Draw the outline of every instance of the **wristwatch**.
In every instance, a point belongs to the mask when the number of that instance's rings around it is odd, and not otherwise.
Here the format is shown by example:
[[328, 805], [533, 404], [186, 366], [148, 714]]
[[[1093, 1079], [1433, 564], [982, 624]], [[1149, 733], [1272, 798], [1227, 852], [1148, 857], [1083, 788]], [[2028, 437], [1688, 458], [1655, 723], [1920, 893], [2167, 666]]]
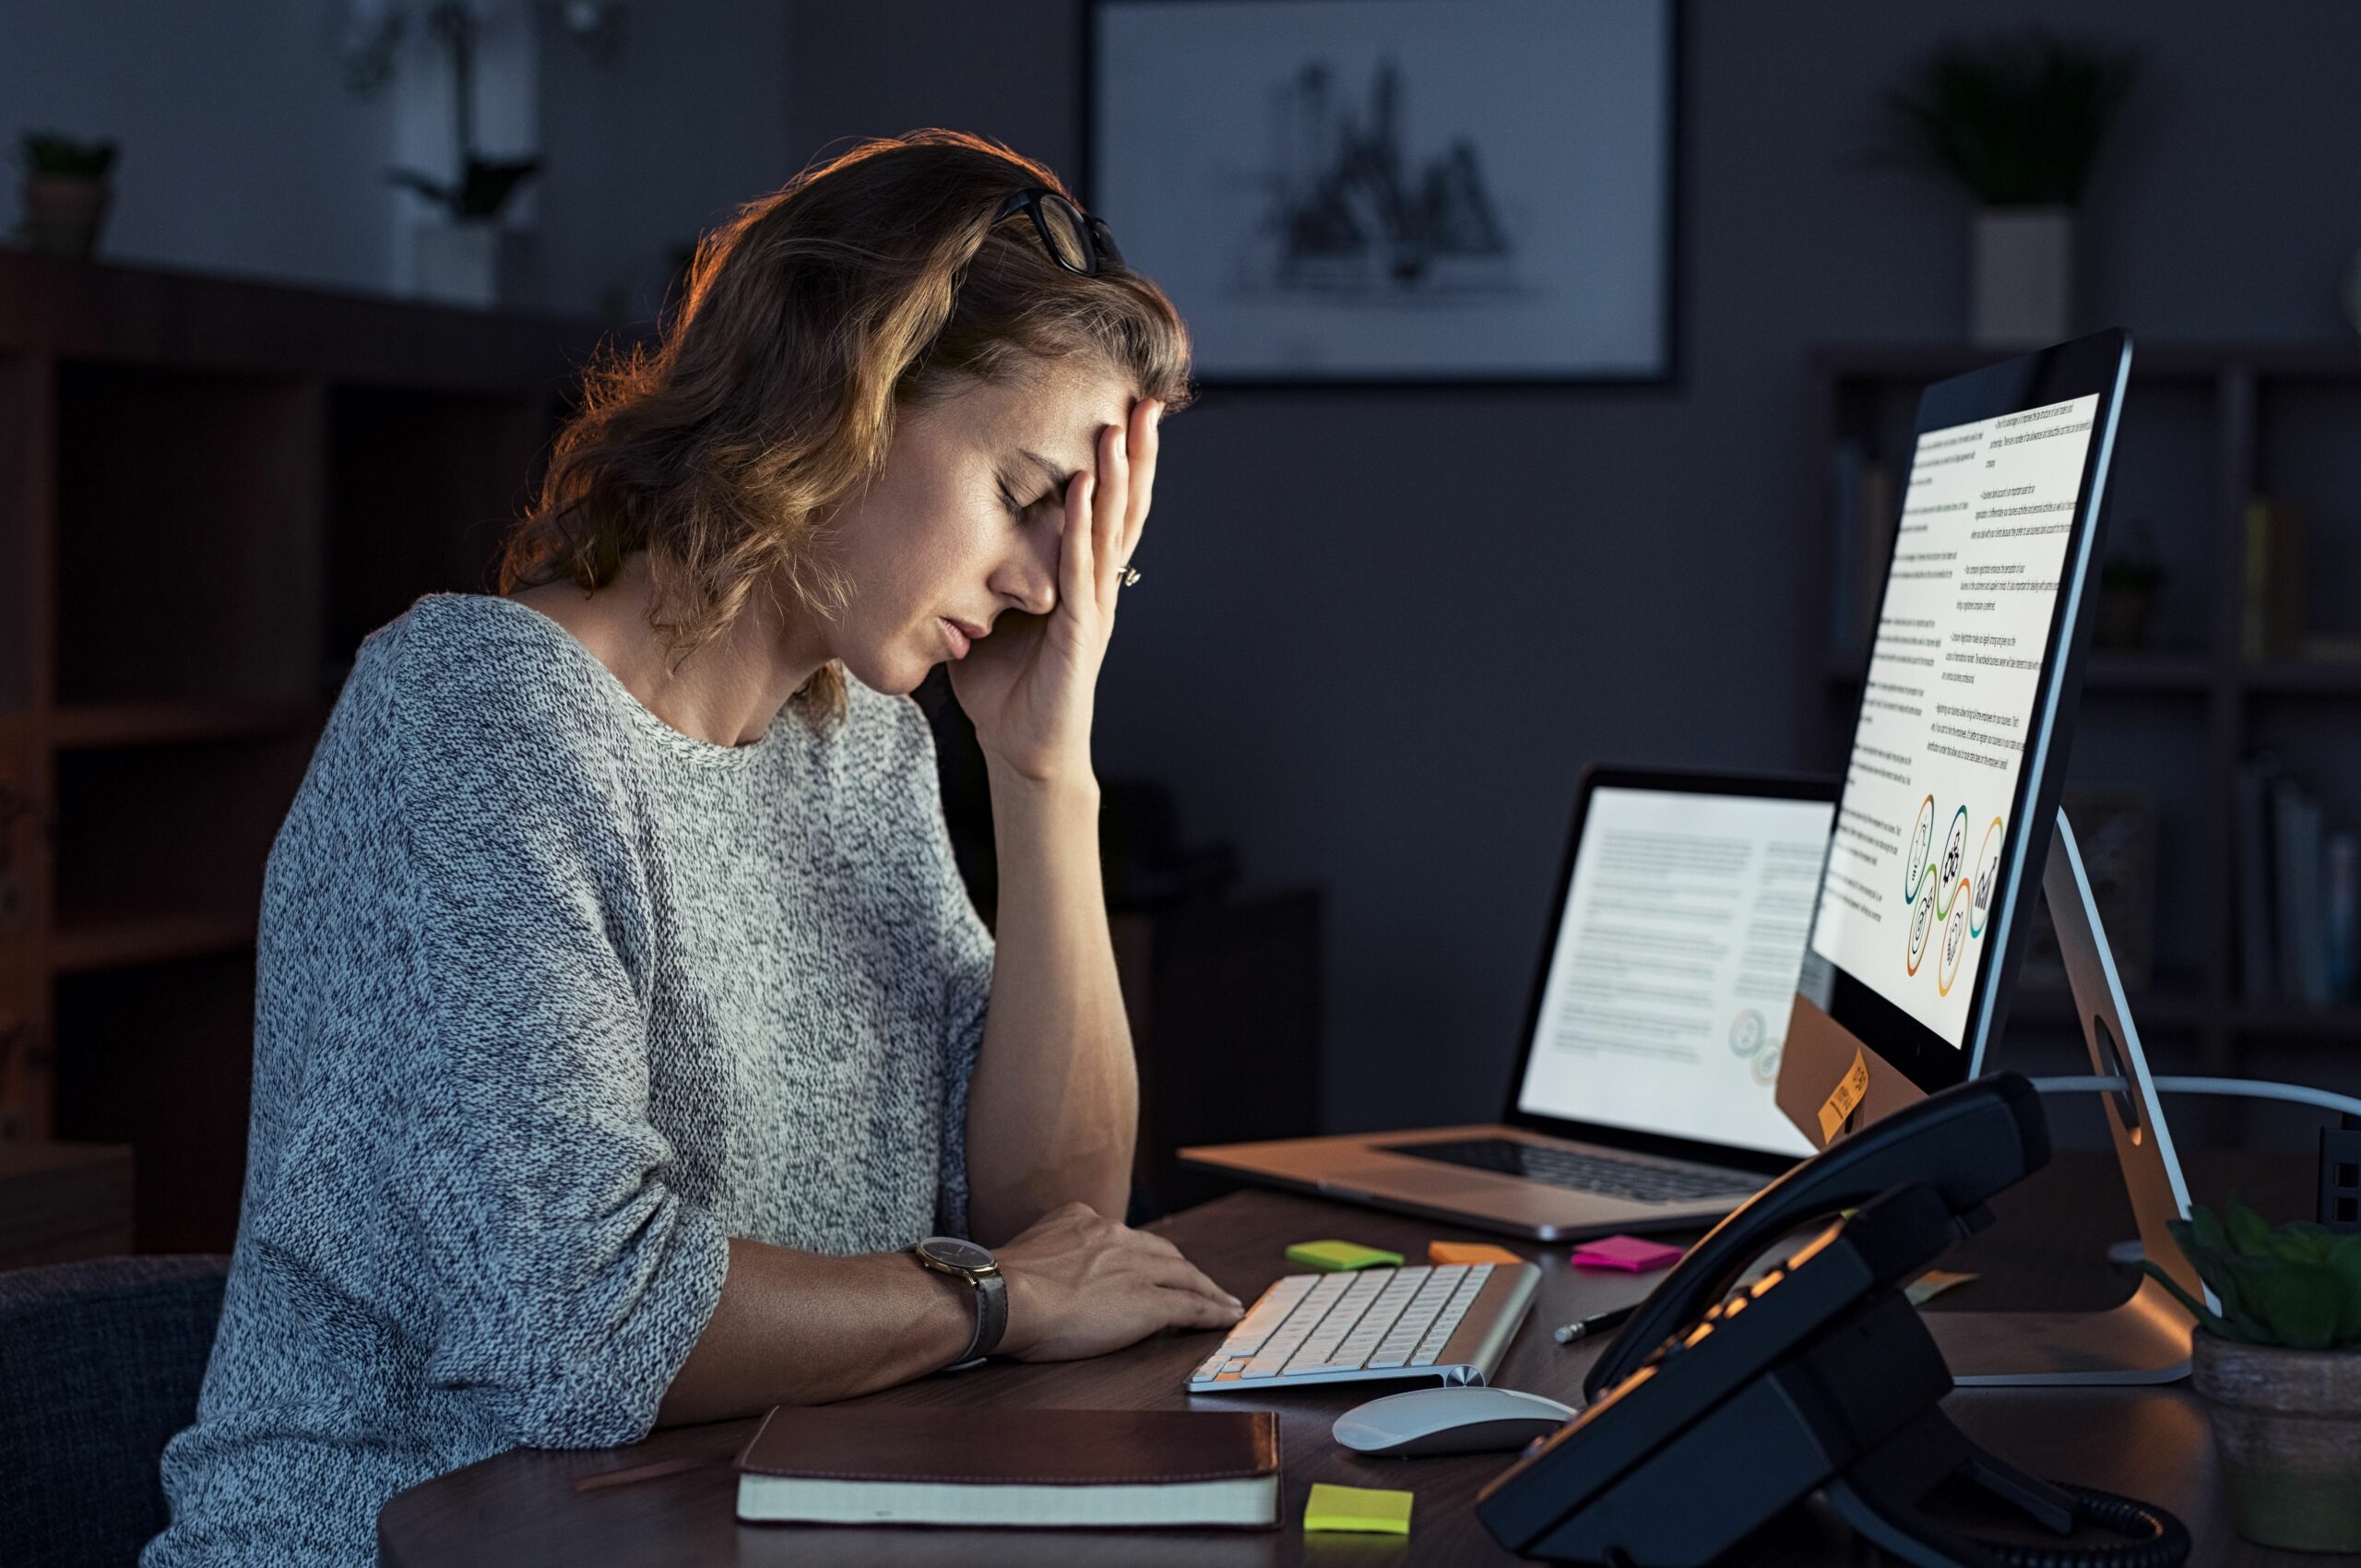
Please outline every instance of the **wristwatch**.
[[1007, 1318], [1006, 1282], [991, 1252], [973, 1242], [956, 1238], [931, 1237], [916, 1243], [911, 1250], [922, 1267], [964, 1280], [972, 1288], [976, 1304], [976, 1325], [968, 1346], [951, 1365], [953, 1369], [972, 1365], [985, 1359], [1002, 1339]]

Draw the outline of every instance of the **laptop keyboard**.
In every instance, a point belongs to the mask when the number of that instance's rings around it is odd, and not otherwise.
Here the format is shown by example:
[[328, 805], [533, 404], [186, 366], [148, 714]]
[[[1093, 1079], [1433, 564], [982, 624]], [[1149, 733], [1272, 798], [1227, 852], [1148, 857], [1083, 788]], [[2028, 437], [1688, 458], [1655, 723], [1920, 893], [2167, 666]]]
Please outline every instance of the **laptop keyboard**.
[[1750, 1195], [1762, 1182], [1739, 1173], [1641, 1162], [1497, 1138], [1383, 1146], [1386, 1152], [1529, 1179], [1550, 1186], [1649, 1203], [1670, 1203]]

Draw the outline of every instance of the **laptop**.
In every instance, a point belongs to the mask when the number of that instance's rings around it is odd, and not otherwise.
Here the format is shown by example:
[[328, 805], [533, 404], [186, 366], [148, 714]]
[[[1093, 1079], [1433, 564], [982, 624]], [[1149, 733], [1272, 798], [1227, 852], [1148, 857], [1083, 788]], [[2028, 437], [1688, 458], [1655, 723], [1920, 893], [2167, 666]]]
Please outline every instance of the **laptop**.
[[1187, 1148], [1179, 1157], [1191, 1165], [1260, 1182], [1548, 1241], [1697, 1226], [1718, 1219], [1815, 1148], [1775, 1104], [1779, 1063], [1833, 818], [1834, 779], [1592, 767], [1583, 775], [1501, 1123]]

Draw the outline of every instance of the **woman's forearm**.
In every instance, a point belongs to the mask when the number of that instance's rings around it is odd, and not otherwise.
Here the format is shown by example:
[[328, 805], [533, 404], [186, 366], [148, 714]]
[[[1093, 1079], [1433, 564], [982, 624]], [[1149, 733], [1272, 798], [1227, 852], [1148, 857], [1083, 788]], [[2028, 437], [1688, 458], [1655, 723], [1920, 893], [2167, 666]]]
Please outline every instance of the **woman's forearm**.
[[1028, 778], [995, 762], [991, 776], [999, 873], [996, 954], [987, 1026], [970, 1088], [967, 1123], [971, 1230], [988, 1245], [1009, 1238], [1063, 1203], [1078, 1201], [1120, 1220], [1128, 1202], [1138, 1106], [1136, 1070], [1109, 939], [1097, 849], [1098, 788], [1087, 774], [1045, 780]]
[[830, 1256], [732, 1238], [723, 1290], [713, 1316], [659, 1405], [656, 1424], [660, 1427], [761, 1414], [774, 1405], [822, 1403], [885, 1388], [937, 1370], [957, 1358], [971, 1338], [975, 1322], [969, 1285], [925, 1269], [908, 1253]]

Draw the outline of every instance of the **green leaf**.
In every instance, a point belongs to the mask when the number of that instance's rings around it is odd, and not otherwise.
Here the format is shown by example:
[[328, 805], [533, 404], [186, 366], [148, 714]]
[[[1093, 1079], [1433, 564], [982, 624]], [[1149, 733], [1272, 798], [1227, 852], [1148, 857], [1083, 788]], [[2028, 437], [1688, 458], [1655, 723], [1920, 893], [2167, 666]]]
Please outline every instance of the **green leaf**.
[[2243, 1311], [2225, 1312], [2225, 1322], [2228, 1331], [2225, 1336], [2238, 1342], [2259, 1345], [2267, 1345], [2275, 1343], [2267, 1326], [2261, 1320]]
[[2330, 1249], [2326, 1265], [2337, 1277], [2343, 1296], [2338, 1322], [2337, 1339], [2340, 1344], [2361, 1341], [2361, 1234], [2338, 1237]]
[[2319, 1265], [2295, 1265], [2277, 1269], [2261, 1293], [2260, 1313], [2277, 1343], [2296, 1349], [2325, 1349], [2336, 1337], [2341, 1297], [2336, 1276]]
[[2272, 1227], [2254, 1209], [2234, 1195], [2227, 1205], [2226, 1227], [2231, 1242], [2237, 1253], [2250, 1258], [2271, 1257], [2274, 1255], [2272, 1244]]
[[[2221, 1305], [2206, 1326], [2225, 1338], [2298, 1348], [2326, 1348], [2361, 1341], [2361, 1236], [2342, 1236], [2308, 1220], [2272, 1228], [2250, 1206], [2233, 1196], [2225, 1206], [2226, 1222], [2201, 1206], [2193, 1206], [2189, 1218], [2168, 1222], [2173, 1238]], [[2198, 1308], [2177, 1289], [2174, 1292], [2194, 1313]]]
[[[2232, 1251], [2225, 1229], [2212, 1210], [2201, 1205], [2194, 1206], [2190, 1219], [2184, 1225], [2177, 1220], [2175, 1234], [2195, 1264], [2198, 1253], [2226, 1254]], [[2189, 1233], [2185, 1240], [2181, 1234], [2183, 1229]]]
[[2274, 1253], [2285, 1261], [2306, 1263], [2323, 1263], [2336, 1236], [2325, 1227], [2312, 1221], [2292, 1221], [2282, 1225], [2273, 1234]]

